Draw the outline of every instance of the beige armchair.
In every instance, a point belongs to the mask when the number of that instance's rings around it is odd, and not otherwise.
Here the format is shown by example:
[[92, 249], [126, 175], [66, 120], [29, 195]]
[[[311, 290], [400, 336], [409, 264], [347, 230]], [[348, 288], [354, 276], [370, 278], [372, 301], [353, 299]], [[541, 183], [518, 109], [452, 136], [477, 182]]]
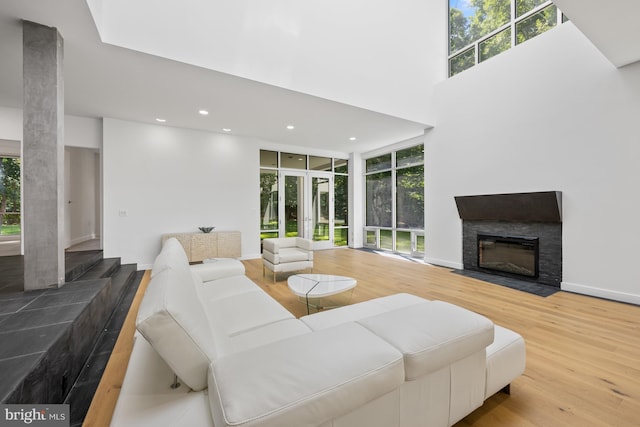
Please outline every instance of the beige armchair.
[[308, 269], [313, 269], [313, 256], [312, 241], [310, 240], [297, 237], [289, 238], [269, 238], [263, 239], [263, 251], [262, 255], [263, 261], [263, 276], [266, 270], [272, 271], [274, 282], [276, 281], [276, 274], [280, 272], [290, 272]]

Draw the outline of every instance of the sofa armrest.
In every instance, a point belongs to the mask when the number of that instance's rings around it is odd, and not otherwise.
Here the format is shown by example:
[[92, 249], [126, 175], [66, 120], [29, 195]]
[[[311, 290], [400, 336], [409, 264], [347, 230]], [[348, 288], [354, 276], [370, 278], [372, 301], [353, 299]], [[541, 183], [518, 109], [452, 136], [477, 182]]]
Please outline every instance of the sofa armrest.
[[211, 281], [245, 274], [245, 268], [241, 261], [233, 259], [215, 259], [210, 262], [199, 264], [195, 264], [190, 266], [192, 272], [196, 273], [204, 283]]
[[212, 362], [209, 372], [209, 396], [212, 416], [216, 426], [273, 427], [287, 426], [320, 425], [334, 418], [338, 417], [398, 388], [405, 381], [402, 355], [385, 341], [356, 323], [347, 323], [337, 327], [301, 335], [218, 359]]
[[296, 239], [296, 246], [299, 248], [309, 251], [313, 251], [313, 243], [311, 240], [298, 237]]

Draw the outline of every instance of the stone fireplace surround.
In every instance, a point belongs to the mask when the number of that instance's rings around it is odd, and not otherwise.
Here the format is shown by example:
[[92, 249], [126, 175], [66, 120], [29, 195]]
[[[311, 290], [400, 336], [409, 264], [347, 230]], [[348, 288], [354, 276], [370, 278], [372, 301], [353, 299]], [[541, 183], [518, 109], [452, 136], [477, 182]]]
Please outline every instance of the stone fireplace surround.
[[562, 280], [562, 217], [561, 192], [557, 191], [502, 194], [463, 196], [456, 196], [455, 200], [463, 223], [463, 261], [464, 269], [509, 276], [509, 274], [478, 268], [478, 248], [477, 235], [482, 234], [503, 236], [534, 237], [539, 238], [539, 260], [538, 269], [539, 273], [537, 278], [529, 278], [521, 276], [511, 276], [520, 279], [559, 287]]

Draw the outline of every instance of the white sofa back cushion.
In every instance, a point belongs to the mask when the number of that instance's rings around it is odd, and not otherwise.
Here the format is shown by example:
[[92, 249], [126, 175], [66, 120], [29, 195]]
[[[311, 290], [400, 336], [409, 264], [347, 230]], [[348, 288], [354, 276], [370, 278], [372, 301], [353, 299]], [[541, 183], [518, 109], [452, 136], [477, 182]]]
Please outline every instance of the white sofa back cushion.
[[199, 277], [191, 272], [184, 250], [177, 241], [167, 240], [159, 257], [166, 260], [162, 270], [155, 274], [149, 284], [139, 309], [136, 324], [138, 330], [180, 379], [193, 390], [201, 390], [207, 387], [207, 371], [210, 363], [216, 355], [212, 334], [203, 308], [198, 298], [195, 286], [201, 282]]

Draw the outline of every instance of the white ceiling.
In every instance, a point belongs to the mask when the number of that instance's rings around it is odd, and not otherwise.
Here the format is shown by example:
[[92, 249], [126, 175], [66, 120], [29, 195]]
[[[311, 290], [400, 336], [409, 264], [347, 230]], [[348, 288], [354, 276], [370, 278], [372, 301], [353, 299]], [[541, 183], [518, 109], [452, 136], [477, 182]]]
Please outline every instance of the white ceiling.
[[[421, 135], [430, 122], [420, 102], [429, 96], [429, 90], [436, 83], [440, 65], [433, 67], [436, 73], [423, 69], [424, 64], [446, 61], [446, 57], [427, 54], [417, 48], [421, 44], [383, 45], [379, 38], [367, 55], [374, 56], [377, 49], [390, 55], [397, 50], [402, 55], [388, 59], [392, 65], [388, 81], [369, 86], [356, 84], [367, 79], [364, 72], [356, 73], [347, 66], [330, 71], [347, 77], [334, 88], [325, 85], [334, 81], [328, 76], [322, 91], [331, 100], [306, 94], [318, 92], [305, 89], [323, 79], [322, 72], [306, 78], [304, 84], [292, 85], [285, 89], [278, 82], [261, 83], [245, 68], [241, 74], [256, 81], [208, 69], [194, 61], [171, 60], [109, 44], [102, 43], [85, 0], [3, 0], [0, 4], [0, 106], [22, 108], [22, 19], [58, 28], [65, 41], [65, 109], [68, 114], [91, 117], [108, 117], [151, 123], [158, 117], [167, 119], [166, 125], [216, 132], [229, 127], [235, 135], [260, 138], [269, 141], [344, 153], [366, 151]], [[640, 60], [640, 26], [635, 22], [640, 15], [640, 0], [585, 1], [581, 0], [554, 0], [557, 5], [612, 63], [621, 66]], [[402, 0], [404, 19], [416, 9], [430, 31], [446, 34], [446, 0]], [[382, 31], [384, 21], [376, 21], [373, 25], [354, 22], [354, 36], [363, 47], [367, 44], [369, 34], [378, 28]], [[139, 28], [129, 22], [128, 31], [132, 34], [140, 33], [137, 42], [144, 44], [145, 38], [155, 40], [153, 32], [147, 30], [138, 14]], [[369, 0], [359, 6], [381, 7], [385, 14], [390, 13], [384, 0]], [[406, 64], [401, 58], [425, 57], [409, 64], [419, 65], [417, 71], [405, 72]], [[344, 83], [352, 82], [357, 96], [344, 98], [339, 95], [345, 91]], [[427, 81], [416, 86], [416, 95], [406, 91], [423, 72]], [[425, 49], [435, 53], [442, 42], [438, 40], [425, 43]], [[116, 1], [88, 0], [99, 10]], [[364, 16], [356, 7], [348, 10], [352, 19]], [[348, 32], [347, 19], [331, 20], [340, 23], [344, 35]], [[318, 39], [313, 39], [315, 52], [321, 52], [324, 47]], [[212, 1], [190, 0], [189, 4], [211, 5]], [[324, 2], [308, 0], [318, 11]], [[311, 25], [308, 13], [298, 24]], [[197, 114], [201, 108], [211, 112], [206, 118]], [[425, 17], [424, 2], [433, 13], [431, 17]], [[216, 0], [216, 4], [232, 5], [232, 0]], [[404, 82], [404, 89], [392, 100], [392, 95]], [[112, 24], [109, 28], [111, 35], [119, 28]], [[402, 41], [418, 34], [407, 32]], [[389, 109], [380, 108], [388, 97]], [[404, 98], [410, 108], [402, 112]], [[285, 129], [288, 124], [296, 125], [294, 131]], [[233, 68], [221, 67], [231, 73], [236, 74]], [[273, 3], [283, 5], [288, 0], [279, 0]], [[434, 25], [442, 20], [444, 29]], [[182, 25], [190, 26], [190, 22], [182, 19]], [[119, 4], [133, 4], [128, 1], [119, 0]], [[318, 24], [314, 22], [313, 27], [318, 34]], [[350, 45], [351, 51], [357, 51], [356, 45]], [[354, 143], [349, 137], [358, 137]], [[354, 107], [366, 105], [368, 109]]]
[[327, 0], [272, 0], [259, 2], [247, 0], [87, 0], [102, 42], [224, 73], [418, 122], [428, 121], [429, 92], [435, 83], [444, 80], [446, 72], [446, 22], [447, 2], [442, 0]]
[[554, 0], [555, 4], [565, 13], [581, 32], [617, 67], [622, 67], [640, 60], [640, 26], [638, 22], [640, 18], [640, 0]]
[[[0, 106], [22, 108], [22, 19], [58, 28], [64, 39], [65, 113], [74, 115], [92, 117], [109, 117], [151, 123], [158, 117], [166, 118], [167, 125], [222, 133], [222, 128], [230, 128], [233, 134], [264, 139], [270, 141], [345, 153], [366, 151], [421, 135], [428, 125], [371, 111], [230, 75], [102, 43], [99, 37], [85, 0], [2, 0], [0, 9]], [[211, 113], [205, 117], [198, 114], [199, 109], [206, 109]], [[285, 129], [288, 124], [296, 125], [293, 131]], [[349, 137], [357, 137], [357, 141], [350, 141]]]

